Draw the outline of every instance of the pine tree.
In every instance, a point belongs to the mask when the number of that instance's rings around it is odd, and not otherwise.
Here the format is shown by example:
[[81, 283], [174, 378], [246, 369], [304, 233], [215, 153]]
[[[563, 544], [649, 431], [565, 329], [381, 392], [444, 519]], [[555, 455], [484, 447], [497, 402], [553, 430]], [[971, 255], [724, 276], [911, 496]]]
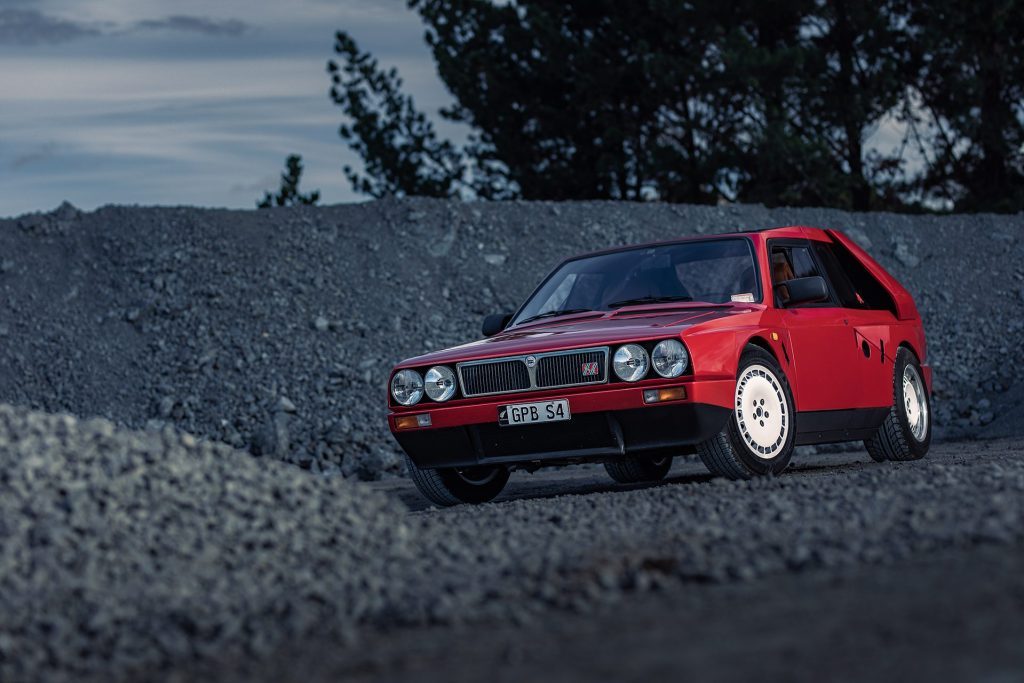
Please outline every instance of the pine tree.
[[289, 155], [286, 160], [285, 172], [281, 176], [281, 184], [278, 192], [275, 196], [269, 192], [265, 192], [263, 199], [257, 202], [257, 207], [262, 209], [277, 206], [315, 205], [319, 201], [320, 195], [319, 189], [307, 194], [302, 194], [299, 189], [303, 167], [300, 155]]

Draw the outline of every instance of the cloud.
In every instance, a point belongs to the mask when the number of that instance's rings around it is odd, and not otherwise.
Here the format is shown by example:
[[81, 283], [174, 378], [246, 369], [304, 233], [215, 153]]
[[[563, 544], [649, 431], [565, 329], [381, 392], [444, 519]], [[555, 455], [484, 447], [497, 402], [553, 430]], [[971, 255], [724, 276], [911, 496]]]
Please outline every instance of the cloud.
[[36, 9], [0, 8], [0, 45], [32, 45], [66, 43], [77, 39], [106, 34], [153, 30], [165, 30], [196, 33], [208, 36], [239, 36], [248, 31], [251, 26], [238, 19], [218, 19], [188, 15], [172, 15], [161, 18], [141, 20], [128, 25], [84, 23], [41, 12]]
[[57, 143], [51, 141], [42, 144], [30, 151], [21, 154], [15, 157], [11, 163], [11, 168], [17, 170], [33, 164], [47, 160], [55, 155], [59, 149]]
[[61, 43], [84, 37], [97, 35], [101, 33], [94, 26], [46, 14], [33, 9], [6, 8], [0, 10], [0, 44], [28, 45]]
[[237, 36], [246, 32], [249, 27], [245, 22], [237, 19], [216, 19], [187, 15], [173, 15], [158, 19], [149, 19], [136, 22], [134, 28], [146, 30], [171, 30], [191, 32], [215, 36]]
[[272, 191], [280, 185], [280, 177], [276, 175], [267, 175], [254, 182], [232, 184], [228, 190], [231, 194], [246, 193], [244, 194], [259, 193], [265, 191]]

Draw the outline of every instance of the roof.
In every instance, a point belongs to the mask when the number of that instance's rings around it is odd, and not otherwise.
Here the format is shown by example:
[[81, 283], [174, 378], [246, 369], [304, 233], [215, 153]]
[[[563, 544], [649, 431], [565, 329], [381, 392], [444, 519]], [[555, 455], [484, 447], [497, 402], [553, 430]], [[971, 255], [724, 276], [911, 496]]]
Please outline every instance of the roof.
[[562, 261], [561, 263], [599, 255], [642, 248], [664, 246], [688, 242], [728, 238], [737, 238], [757, 236], [766, 239], [774, 236], [809, 239], [814, 238], [821, 240], [830, 241], [824, 229], [810, 226], [790, 225], [747, 229], [730, 232], [688, 235], [668, 240], [644, 243], [628, 244], [577, 254]]

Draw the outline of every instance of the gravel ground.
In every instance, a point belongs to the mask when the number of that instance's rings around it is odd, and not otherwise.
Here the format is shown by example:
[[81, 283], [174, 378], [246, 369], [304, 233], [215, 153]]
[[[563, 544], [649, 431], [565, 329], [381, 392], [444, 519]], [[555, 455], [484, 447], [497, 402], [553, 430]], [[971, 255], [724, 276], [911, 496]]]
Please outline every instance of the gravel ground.
[[201, 669], [205, 677], [223, 680], [311, 683], [315, 681], [449, 683], [511, 683], [540, 680], [580, 683], [595, 681], [667, 681], [690, 680], [747, 683], [752, 680], [820, 683], [824, 681], [963, 681], [1020, 681], [1024, 672], [1024, 550], [985, 548], [971, 554], [941, 553], [882, 567], [861, 567], [839, 572], [775, 576], [756, 581], [715, 586], [676, 586], [586, 614], [556, 613], [528, 625], [478, 624], [365, 634], [357, 647], [340, 649], [322, 641], [294, 645], [258, 668], [250, 662], [226, 661]]
[[[940, 552], [970, 553], [980, 547], [1019, 548], [1024, 540], [1024, 460], [1014, 442], [942, 445], [918, 463], [875, 464], [859, 453], [827, 456], [824, 468], [810, 461], [782, 478], [749, 482], [711, 481], [684, 468], [666, 485], [602, 491], [583, 473], [567, 472], [569, 495], [535, 498], [513, 487], [511, 499], [489, 505], [407, 513], [398, 496], [337, 477], [321, 477], [169, 430], [132, 433], [102, 420], [84, 421], [0, 406], [0, 680], [171, 678], [202, 664], [228, 660], [256, 665], [305, 642], [327, 642], [339, 648], [362, 631], [463, 623], [531, 624], [544, 621], [552, 611], [598, 612], [650, 590], [744, 583], [786, 574], [832, 574], [853, 568], [891, 565]], [[552, 482], [541, 477], [542, 496]]]
[[936, 437], [963, 438], [981, 434], [1020, 435], [1011, 411], [1020, 392], [1024, 319], [1024, 216], [846, 214], [832, 210], [607, 203], [455, 203], [415, 198], [347, 205], [256, 211], [107, 207], [85, 214], [66, 204], [52, 212], [0, 220], [0, 401], [82, 416], [103, 416], [133, 428], [166, 424], [261, 455], [368, 480], [401, 472], [400, 458], [384, 422], [386, 376], [394, 361], [478, 337], [482, 315], [515, 307], [558, 260], [581, 251], [689, 234], [798, 223], [846, 229], [914, 292], [925, 319], [936, 378]]

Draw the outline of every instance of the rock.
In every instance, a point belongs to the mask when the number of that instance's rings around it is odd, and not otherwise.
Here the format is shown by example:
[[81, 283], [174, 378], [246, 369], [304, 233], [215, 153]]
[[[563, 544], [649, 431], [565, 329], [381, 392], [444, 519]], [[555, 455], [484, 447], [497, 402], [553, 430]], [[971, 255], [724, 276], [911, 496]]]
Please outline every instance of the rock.
[[321, 316], [317, 316], [313, 322], [313, 327], [316, 331], [320, 332], [324, 332], [328, 330], [330, 324], [327, 318]]
[[277, 404], [277, 410], [287, 413], [295, 413], [297, 409], [296, 405], [286, 396], [281, 396]]
[[502, 266], [505, 262], [507, 257], [503, 254], [486, 254], [484, 257], [485, 262], [493, 266]]
[[342, 416], [327, 429], [324, 434], [324, 438], [327, 444], [341, 446], [347, 445], [349, 441], [349, 434], [352, 430], [351, 422], [347, 416]]
[[914, 268], [918, 266], [921, 260], [918, 257], [911, 253], [910, 249], [905, 242], [900, 241], [896, 245], [894, 253], [895, 258], [903, 265], [909, 268]]
[[288, 425], [288, 414], [284, 412], [278, 412], [265, 420], [260, 428], [254, 434], [250, 448], [254, 455], [271, 456], [280, 459], [287, 459], [290, 454], [290, 435]]
[[159, 417], [166, 420], [170, 418], [174, 409], [177, 404], [177, 402], [173, 396], [166, 396], [159, 400], [158, 413]]

